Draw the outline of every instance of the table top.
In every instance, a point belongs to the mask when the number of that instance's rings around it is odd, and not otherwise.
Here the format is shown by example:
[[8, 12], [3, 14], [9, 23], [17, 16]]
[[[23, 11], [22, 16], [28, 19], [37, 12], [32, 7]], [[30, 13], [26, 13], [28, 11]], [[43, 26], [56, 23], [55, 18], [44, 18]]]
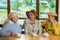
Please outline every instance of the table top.
[[33, 36], [29, 34], [22, 34], [21, 37], [17, 37], [16, 35], [16, 37], [12, 36], [4, 37], [0, 37], [0, 40], [60, 40], [60, 36], [58, 35], [59, 36], [55, 35], [43, 36], [41, 35]]

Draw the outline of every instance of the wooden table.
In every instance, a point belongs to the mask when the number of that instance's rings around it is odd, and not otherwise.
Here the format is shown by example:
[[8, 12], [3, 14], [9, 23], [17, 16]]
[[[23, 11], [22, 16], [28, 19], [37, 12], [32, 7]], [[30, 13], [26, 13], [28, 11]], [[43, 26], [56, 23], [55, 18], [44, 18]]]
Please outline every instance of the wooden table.
[[18, 38], [20, 37], [15, 37], [11, 36], [7, 37], [0, 37], [0, 40], [23, 40], [21, 39], [26, 40], [60, 40], [60, 36], [52, 35], [51, 35], [47, 37], [41, 36], [43, 35], [32, 36], [28, 34], [23, 34], [22, 37]]
[[22, 34], [21, 36], [23, 37], [16, 37], [12, 36], [4, 37], [0, 37], [0, 40], [21, 40], [23, 38], [25, 40], [32, 40], [32, 36], [28, 34]]
[[45, 37], [41, 35], [36, 35], [38, 36], [34, 36], [33, 39], [34, 40], [60, 40], [60, 36], [54, 35], [47, 36]]

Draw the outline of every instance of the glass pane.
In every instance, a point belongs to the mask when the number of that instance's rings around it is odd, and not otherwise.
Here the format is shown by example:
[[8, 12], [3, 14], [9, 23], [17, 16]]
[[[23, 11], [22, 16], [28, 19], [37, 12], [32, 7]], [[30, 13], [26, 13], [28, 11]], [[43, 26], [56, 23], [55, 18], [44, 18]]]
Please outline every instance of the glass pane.
[[39, 0], [40, 7], [39, 5], [40, 8], [39, 9], [40, 16], [38, 17], [43, 18], [48, 18], [48, 13], [52, 11], [55, 11], [56, 9], [56, 0]]
[[25, 12], [31, 10], [32, 9], [36, 9], [36, 0], [10, 0], [10, 5], [11, 9], [10, 7], [11, 10], [12, 11], [10, 12], [15, 11], [19, 13], [19, 17], [24, 18], [26, 17]]
[[27, 18], [26, 15], [26, 11], [30, 11], [31, 9], [35, 9], [36, 11], [36, 0], [10, 0], [10, 11], [13, 12], [15, 11], [19, 13], [19, 17], [22, 18]]
[[0, 0], [0, 24], [3, 24], [5, 19], [7, 18], [7, 0]]

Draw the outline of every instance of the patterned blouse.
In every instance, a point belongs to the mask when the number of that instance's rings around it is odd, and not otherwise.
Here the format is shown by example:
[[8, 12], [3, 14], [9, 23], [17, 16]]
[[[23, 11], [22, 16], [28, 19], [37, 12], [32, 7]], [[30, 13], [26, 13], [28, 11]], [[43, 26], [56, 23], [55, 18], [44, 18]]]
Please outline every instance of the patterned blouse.
[[29, 20], [27, 21], [26, 22], [25, 29], [25, 33], [28, 34], [33, 34], [33, 33], [37, 34], [41, 34], [42, 32], [42, 28], [39, 23], [39, 20], [35, 20], [35, 22], [32, 26], [31, 23], [31, 21]]
[[50, 34], [54, 34], [59, 35], [60, 34], [60, 30], [59, 27], [60, 29], [60, 24], [58, 23], [54, 24], [56, 25], [52, 25], [52, 23], [48, 20], [44, 20], [46, 21], [42, 21], [41, 24], [42, 28], [46, 30], [45, 31], [49, 33]]

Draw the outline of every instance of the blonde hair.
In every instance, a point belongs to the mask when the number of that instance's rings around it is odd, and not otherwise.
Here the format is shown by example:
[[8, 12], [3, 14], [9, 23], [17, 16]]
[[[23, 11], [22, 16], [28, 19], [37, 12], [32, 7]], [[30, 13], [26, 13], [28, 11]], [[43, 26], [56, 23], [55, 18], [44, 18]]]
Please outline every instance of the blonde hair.
[[4, 25], [13, 17], [18, 16], [18, 13], [16, 12], [11, 12], [10, 14], [9, 12], [8, 18], [5, 19], [3, 25]]
[[9, 12], [8, 19], [11, 19], [13, 17], [18, 16], [18, 13], [16, 12], [11, 12], [10, 14]]
[[51, 12], [47, 15], [50, 16], [57, 16], [57, 13], [55, 12]]

